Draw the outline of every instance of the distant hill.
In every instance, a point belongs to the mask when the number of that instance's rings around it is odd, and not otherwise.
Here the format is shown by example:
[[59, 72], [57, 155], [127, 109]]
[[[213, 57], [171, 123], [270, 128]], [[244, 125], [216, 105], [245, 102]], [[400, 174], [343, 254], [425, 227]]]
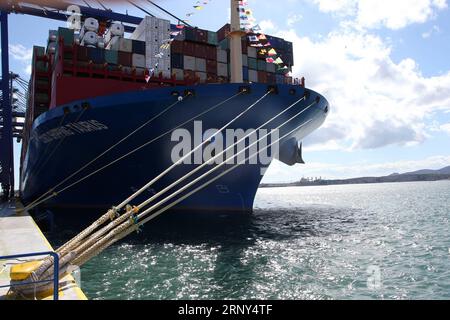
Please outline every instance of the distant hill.
[[405, 182], [425, 181], [429, 181], [450, 180], [450, 166], [437, 170], [421, 170], [401, 174], [395, 173], [388, 176], [378, 177], [364, 177], [348, 179], [332, 180], [321, 180], [309, 181], [304, 179], [298, 182], [293, 183], [269, 184], [262, 184], [261, 187], [275, 187], [298, 186], [311, 186], [334, 185], [361, 184]]
[[450, 174], [450, 166], [437, 170], [429, 170], [429, 169], [414, 171], [415, 172], [404, 173], [404, 175], [411, 175], [420, 174], [418, 175], [427, 174]]

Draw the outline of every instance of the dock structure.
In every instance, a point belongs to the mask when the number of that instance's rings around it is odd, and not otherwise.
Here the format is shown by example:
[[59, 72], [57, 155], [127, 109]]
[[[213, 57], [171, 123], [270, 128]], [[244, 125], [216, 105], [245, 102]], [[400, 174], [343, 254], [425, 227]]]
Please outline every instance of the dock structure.
[[[27, 212], [23, 212], [19, 210], [23, 206], [16, 200], [10, 200], [12, 201], [0, 203], [0, 257], [6, 256], [54, 251], [52, 247], [33, 219]], [[31, 297], [19, 297], [9, 294], [9, 288], [4, 286], [9, 285], [10, 281], [10, 270], [13, 265], [22, 263], [26, 260], [31, 259], [44, 258], [42, 257], [35, 257], [31, 258], [21, 258], [9, 260], [0, 260], [0, 300], [17, 299], [26, 299], [49, 300], [53, 300], [53, 291]], [[87, 298], [77, 284], [72, 275], [66, 275], [59, 280], [59, 300], [87, 300]]]

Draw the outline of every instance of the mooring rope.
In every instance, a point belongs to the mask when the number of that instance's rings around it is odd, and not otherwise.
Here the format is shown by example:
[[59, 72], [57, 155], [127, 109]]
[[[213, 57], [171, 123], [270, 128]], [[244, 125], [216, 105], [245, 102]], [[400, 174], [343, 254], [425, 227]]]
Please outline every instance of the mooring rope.
[[[75, 248], [82, 251], [82, 250], [94, 244], [96, 240], [107, 232], [107, 231], [123, 222], [130, 217], [133, 212], [136, 213], [151, 202], [191, 176], [209, 164], [206, 162], [170, 185], [139, 205], [133, 210], [129, 210], [124, 214], [118, 217], [109, 224], [94, 234], [80, 247]], [[267, 121], [256, 129], [239, 140], [225, 150], [214, 156], [210, 161], [214, 161], [243, 141], [252, 135], [255, 131], [259, 130], [284, 114], [290, 110], [306, 98], [302, 97], [290, 106]], [[299, 113], [282, 124], [282, 126], [304, 113], [314, 105], [314, 103], [305, 108]], [[63, 248], [64, 252], [58, 248], [58, 252], [62, 253], [62, 254], [67, 252], [67, 248]], [[235, 157], [246, 151], [246, 149], [235, 155]], [[223, 164], [215, 168], [215, 170], [219, 169], [224, 163]], [[265, 135], [262, 139], [266, 138], [270, 133]], [[254, 143], [249, 146], [250, 148], [256, 144]], [[226, 161], [233, 159], [231, 158]]]
[[[113, 230], [95, 246], [91, 247], [90, 249], [79, 256], [72, 262], [76, 265], [82, 265], [94, 257], [113, 244], [132, 233], [139, 227], [147, 223], [186, 199], [192, 195], [202, 190], [211, 184], [240, 166], [249, 160], [272, 146], [293, 133], [311, 122], [313, 120], [309, 120], [289, 132], [267, 146], [258, 151], [244, 160], [221, 173], [217, 176], [210, 180], [168, 205], [141, 221], [135, 224], [129, 220], [117, 228]], [[138, 219], [143, 219], [153, 209], [151, 208], [139, 214]]]
[[[23, 210], [30, 210], [39, 205], [53, 198], [93, 176], [118, 162], [126, 158], [144, 148], [155, 142], [179, 128], [218, 108], [224, 104], [244, 93], [241, 91], [229, 98], [217, 104], [195, 116], [173, 128], [167, 131], [155, 138], [136, 148], [122, 156], [112, 161], [98, 169], [88, 174], [69, 185], [60, 190], [56, 191], [54, 190], [75, 176], [117, 146], [115, 144], [109, 149], [104, 152], [71, 175], [62, 181], [57, 185], [49, 190], [38, 199], [34, 201]], [[50, 193], [50, 195], [42, 200], [43, 196], [45, 196]]]
[[[120, 157], [104, 166], [98, 169], [86, 176], [78, 180], [72, 184], [57, 192], [59, 193], [63, 192], [68, 189], [99, 172], [116, 163], [136, 152], [160, 139], [166, 135], [177, 129], [206, 114], [216, 109], [240, 95], [245, 92], [241, 91], [240, 92], [213, 106], [204, 111], [199, 114], [180, 124], [176, 127], [169, 130], [157, 137], [147, 142], [141, 146]], [[63, 251], [63, 250], [74, 242], [77, 242], [84, 238], [86, 235], [91, 233], [101, 225], [110, 220], [112, 216], [118, 215], [110, 210], [100, 218], [100, 219], [96, 221], [76, 237], [58, 249], [59, 251]]]
[[[114, 207], [111, 209], [77, 236], [69, 241], [57, 250], [58, 253], [62, 255], [66, 254], [72, 250], [73, 246], [83, 239], [89, 235], [99, 227], [115, 216], [119, 216], [118, 211], [121, 209], [132, 200], [124, 202], [117, 207]], [[182, 163], [185, 159], [191, 155], [197, 150], [203, 146], [207, 141], [205, 141], [177, 162], [171, 166], [162, 173], [148, 184], [133, 195], [133, 199], [147, 189], [151, 185], [160, 179], [178, 165]], [[240, 118], [248, 112], [271, 93], [272, 91], [270, 90], [243, 111], [222, 127], [215, 135], [218, 134]], [[41, 274], [47, 270], [52, 263], [48, 260], [44, 260], [44, 263], [40, 266], [36, 272], [39, 274]], [[244, 88], [243, 92], [248, 92]]]
[[[119, 210], [123, 208], [138, 196], [163, 177], [172, 170], [179, 165], [198, 150], [204, 146], [208, 141], [204, 141], [187, 154], [172, 165], [132, 195], [117, 206], [116, 209]], [[247, 113], [270, 94], [273, 91], [269, 91], [260, 98], [231, 120], [215, 133], [211, 138], [212, 139], [216, 137], [220, 133], [231, 125], [231, 124], [239, 119]]]
[[[255, 144], [266, 138], [270, 134], [267, 134], [231, 158], [218, 165], [173, 194], [165, 198], [132, 219], [125, 220], [125, 222], [109, 232], [108, 235], [98, 241], [83, 252], [84, 246], [78, 246], [75, 251], [65, 255], [58, 253], [63, 256], [62, 261], [66, 261], [79, 264], [87, 261], [99, 251], [120, 239], [138, 228], [186, 198], [204, 188], [224, 175], [240, 166], [242, 162], [225, 171], [215, 178], [208, 181], [200, 187], [146, 218], [145, 217], [154, 210], [195, 184], [208, 175], [214, 172], [227, 163], [231, 159], [237, 157], [240, 153], [244, 152]], [[243, 162], [266, 150], [283, 139], [307, 124], [313, 120], [309, 120], [308, 122], [304, 123], [257, 152]], [[47, 267], [42, 266], [48, 261], [44, 261], [43, 265], [36, 271], [36, 275], [40, 278], [45, 278], [52, 271]], [[317, 102], [317, 101], [277, 127], [279, 129], [294, 119], [299, 116]], [[138, 214], [139, 208], [127, 208], [127, 214], [133, 213]], [[177, 183], [184, 181], [184, 179], [180, 179]], [[268, 91], [261, 99], [268, 95]], [[88, 242], [94, 239], [89, 237]], [[294, 104], [298, 104], [303, 98]], [[91, 232], [97, 230], [94, 227]], [[75, 241], [76, 237], [69, 242]], [[46, 260], [51, 262], [51, 258]], [[108, 216], [106, 213], [104, 216]], [[77, 256], [73, 259], [71, 258]]]
[[[126, 200], [117, 206], [112, 208], [113, 213], [110, 210], [101, 217], [98, 222], [102, 223], [102, 224], [110, 219], [112, 215], [117, 215], [118, 211], [120, 210], [135, 198], [164, 176], [174, 168], [180, 164], [191, 155], [205, 144], [208, 141], [206, 141], [201, 144], [195, 148], [184, 157], [175, 163], [139, 190]], [[227, 127], [247, 113], [272, 92], [269, 91], [263, 95], [263, 96], [253, 103], [243, 111], [222, 127], [216, 134], [216, 135], [227, 128]], [[70, 245], [75, 242], [75, 238], [73, 242], [71, 239], [68, 244], [63, 246], [61, 250], [67, 250]], [[87, 228], [91, 230], [98, 225], [97, 221]], [[77, 237], [78, 239], [84, 237], [88, 232], [82, 232], [82, 234]], [[241, 93], [246, 92], [244, 89]], [[120, 158], [114, 161], [117, 162]]]
[[[78, 252], [82, 252], [86, 249], [97, 246], [96, 242], [102, 236], [113, 228], [121, 224], [125, 221], [130, 218], [133, 213], [137, 214], [139, 210], [175, 186], [185, 180], [185, 177], [183, 177], [154, 196], [141, 204], [139, 206], [127, 211], [127, 213], [121, 216], [94, 234], [82, 244], [74, 250]], [[229, 161], [237, 157], [271, 134], [272, 133], [268, 133], [239, 152], [221, 163], [183, 187], [165, 198], [139, 215], [139, 219], [163, 204], [170, 200], [212, 173], [216, 171], [226, 164]], [[303, 110], [287, 120], [276, 128], [279, 129], [299, 116], [312, 107], [317, 102], [313, 102], [312, 104], [303, 109]], [[304, 99], [302, 98], [291, 106], [294, 106]], [[221, 154], [215, 155], [215, 159], [221, 156]], [[232, 146], [233, 147], [239, 143], [239, 141]], [[277, 118], [277, 117], [277, 116], [271, 119]]]
[[[96, 157], [92, 160], [87, 163], [76, 171], [64, 179], [58, 184], [51, 188], [40, 197], [33, 203], [24, 208], [24, 210], [30, 210], [43, 202], [50, 200], [47, 197], [44, 201], [40, 201], [43, 197], [52, 192], [52, 198], [55, 194], [59, 194], [60, 192], [55, 192], [55, 189], [62, 185], [82, 171], [101, 158], [121, 144], [150, 124], [173, 108], [182, 101], [178, 100], [166, 108], [161, 112], [145, 122], [126, 136], [101, 153]], [[37, 205], [36, 202], [40, 202]]]

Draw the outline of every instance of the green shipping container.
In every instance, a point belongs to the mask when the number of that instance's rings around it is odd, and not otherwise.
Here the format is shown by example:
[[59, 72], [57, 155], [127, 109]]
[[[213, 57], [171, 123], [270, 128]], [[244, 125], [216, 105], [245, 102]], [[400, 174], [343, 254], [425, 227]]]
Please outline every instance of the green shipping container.
[[266, 71], [267, 67], [267, 62], [263, 60], [257, 60], [257, 70], [260, 71]]
[[64, 45], [69, 46], [73, 45], [74, 41], [74, 30], [60, 27], [59, 29], [58, 27], [58, 39], [64, 38]]
[[45, 55], [45, 48], [43, 47], [34, 46], [33, 49], [33, 57], [32, 59], [34, 67], [34, 70], [40, 72], [47, 72], [48, 70], [48, 64], [43, 61], [37, 61], [37, 57], [41, 57]]
[[118, 51], [110, 50], [105, 50], [105, 62], [109, 64], [116, 65], [118, 64]]
[[223, 40], [219, 43], [219, 47], [223, 50], [229, 50], [230, 48], [230, 41], [229, 39], [225, 39]]
[[248, 68], [254, 70], [258, 70], [258, 64], [257, 59], [253, 58], [250, 58], [249, 56], [248, 61]]
[[217, 46], [218, 44], [218, 39], [217, 32], [208, 31], [208, 44], [209, 44]]

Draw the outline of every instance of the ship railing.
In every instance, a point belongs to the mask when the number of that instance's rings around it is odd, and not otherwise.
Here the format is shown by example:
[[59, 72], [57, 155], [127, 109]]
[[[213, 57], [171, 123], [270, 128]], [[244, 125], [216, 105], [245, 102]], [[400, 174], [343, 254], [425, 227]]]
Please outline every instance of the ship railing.
[[59, 255], [55, 252], [50, 252], [40, 252], [21, 254], [5, 256], [0, 256], [0, 261], [17, 259], [41, 256], [52, 256], [54, 260], [53, 267], [54, 272], [53, 275], [53, 279], [36, 281], [22, 282], [16, 285], [17, 284], [0, 285], [0, 289], [5, 288], [11, 288], [23, 286], [32, 284], [49, 283], [53, 282], [53, 300], [59, 300]]
[[[61, 75], [70, 75], [74, 76], [85, 75], [90, 78], [97, 78], [146, 83], [150, 86], [180, 86], [193, 85], [197, 83], [200, 79], [192, 79], [192, 81], [178, 80], [173, 74], [170, 78], [164, 77], [162, 72], [150, 75], [148, 68], [141, 68], [145, 70], [139, 71], [136, 69], [138, 68], [107, 64], [109, 63], [98, 64], [88, 61], [79, 61], [77, 50], [83, 47], [77, 44], [67, 45], [64, 44], [64, 39], [60, 38], [58, 45], [57, 56], [54, 57], [55, 63], [54, 69], [58, 69], [58, 64], [60, 64]], [[149, 75], [150, 77], [148, 81], [144, 78]], [[131, 68], [130, 72], [127, 71]]]

